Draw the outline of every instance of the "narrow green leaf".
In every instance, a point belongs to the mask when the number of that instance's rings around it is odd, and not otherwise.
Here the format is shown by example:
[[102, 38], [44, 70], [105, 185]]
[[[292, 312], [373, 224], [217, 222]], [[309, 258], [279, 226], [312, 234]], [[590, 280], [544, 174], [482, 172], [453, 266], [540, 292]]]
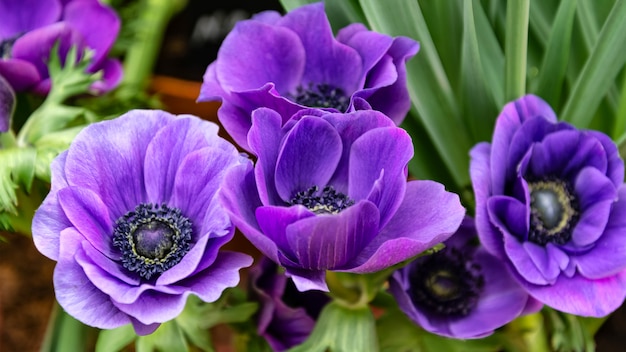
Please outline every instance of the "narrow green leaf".
[[494, 29], [490, 24], [482, 6], [478, 6], [477, 4], [473, 4], [474, 21], [479, 54], [481, 52], [480, 59], [485, 82], [490, 91], [493, 99], [498, 109], [502, 108], [506, 102], [504, 99], [504, 81], [503, 77], [505, 60], [503, 50], [499, 43]]
[[[351, 23], [366, 23], [364, 15], [357, 0], [324, 0], [325, 7], [325, 11], [334, 30], [336, 31], [346, 26]], [[280, 0], [281, 4], [286, 11], [290, 11], [301, 6], [312, 3], [319, 2], [319, 0]]]
[[552, 106], [558, 106], [569, 57], [570, 53], [570, 49], [571, 37], [576, 10], [576, 0], [562, 1], [557, 12], [547, 44], [542, 66], [539, 75], [536, 93], [549, 103]]
[[131, 324], [128, 324], [115, 329], [107, 330], [102, 330], [99, 334], [95, 349], [96, 352], [112, 352], [119, 351], [134, 341], [137, 337], [137, 336]]
[[527, 51], [529, 16], [529, 0], [511, 0], [507, 2], [505, 45], [505, 100], [510, 101], [520, 97], [526, 93]]
[[616, 115], [615, 127], [612, 132], [612, 136], [614, 140], [623, 139], [626, 135], [626, 74], [624, 74], [622, 78], [621, 91], [621, 96], [619, 100], [619, 104]]
[[5, 212], [17, 214], [17, 200], [16, 189], [21, 185], [27, 192], [30, 188], [35, 174], [35, 168], [36, 152], [34, 148], [10, 148], [0, 150], [0, 213]]
[[368, 306], [357, 309], [351, 309], [340, 305], [335, 302], [330, 302], [323, 310], [318, 319], [314, 329], [309, 337], [304, 343], [289, 350], [289, 352], [322, 352], [326, 351], [339, 352], [351, 352], [355, 351], [364, 352], [373, 352], [378, 351], [375, 328], [375, 320]]
[[458, 187], [461, 187], [469, 183], [468, 169], [469, 165], [468, 151], [471, 146], [469, 135], [461, 118], [458, 103], [450, 85], [418, 3], [412, 0], [395, 1], [392, 7], [387, 2], [368, 0], [361, 0], [361, 5], [372, 29], [395, 36], [402, 35], [419, 40], [421, 48], [419, 53], [407, 63], [407, 82], [410, 95], [419, 117]]
[[463, 36], [463, 42], [461, 62], [462, 75], [461, 84], [462, 88], [461, 93], [464, 111], [464, 116], [472, 133], [474, 141], [482, 141], [490, 139], [492, 130], [498, 111], [490, 93], [487, 89], [484, 79], [483, 67], [481, 64], [481, 55], [478, 43], [473, 8], [481, 6], [479, 1], [464, 1], [463, 21], [464, 25]]
[[626, 1], [618, 0], [602, 28], [597, 41], [587, 61], [570, 94], [567, 102], [560, 116], [564, 120], [570, 122], [580, 128], [586, 128], [593, 118], [595, 112], [607, 92], [614, 83], [614, 79], [623, 67], [626, 60], [623, 49], [626, 45], [626, 20]]

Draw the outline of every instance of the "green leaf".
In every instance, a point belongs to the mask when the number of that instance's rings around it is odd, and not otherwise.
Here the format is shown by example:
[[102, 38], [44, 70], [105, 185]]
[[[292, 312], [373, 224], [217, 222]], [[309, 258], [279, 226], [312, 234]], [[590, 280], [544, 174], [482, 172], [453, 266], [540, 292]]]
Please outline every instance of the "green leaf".
[[546, 308], [543, 310], [549, 332], [551, 346], [554, 351], [593, 351], [595, 345], [592, 334], [586, 329], [579, 317]]
[[502, 108], [506, 102], [504, 99], [504, 81], [503, 77], [505, 61], [503, 52], [494, 29], [490, 24], [482, 6], [477, 3], [473, 3], [473, 7], [474, 21], [479, 54], [481, 53], [480, 58], [484, 79], [498, 110]]
[[375, 328], [375, 320], [369, 308], [365, 307], [354, 309], [347, 308], [335, 302], [331, 302], [323, 309], [314, 329], [309, 337], [304, 343], [289, 350], [291, 352], [323, 352], [327, 351], [338, 352], [351, 352], [355, 351], [364, 352], [370, 352], [378, 351]]
[[184, 352], [189, 351], [189, 347], [185, 338], [182, 330], [175, 320], [171, 320], [160, 325], [160, 327], [152, 334], [143, 336], [139, 336], [136, 340], [136, 352], [151, 352], [153, 351], [166, 352], [174, 351], [179, 352]]
[[413, 103], [419, 118], [459, 189], [469, 183], [468, 169], [469, 165], [468, 151], [471, 146], [469, 135], [465, 128], [455, 96], [443, 67], [425, 20], [418, 3], [413, 0], [395, 1], [392, 7], [387, 2], [370, 0], [361, 0], [360, 2], [371, 29], [394, 36], [402, 35], [410, 37], [420, 42], [420, 52], [407, 63], [407, 86]]
[[526, 93], [527, 51], [529, 16], [529, 0], [511, 0], [507, 2], [505, 44], [505, 100], [510, 101], [518, 98]]
[[17, 202], [16, 189], [21, 186], [27, 191], [30, 189], [34, 176], [35, 170], [36, 150], [33, 148], [9, 148], [7, 149], [0, 149], [0, 213], [6, 212], [14, 214], [17, 214]]
[[576, 10], [576, 0], [562, 1], [557, 12], [547, 44], [541, 69], [540, 69], [536, 93], [552, 106], [558, 106], [560, 98], [570, 53], [570, 46], [573, 26]]
[[590, 123], [601, 101], [614, 83], [614, 79], [623, 67], [626, 60], [623, 49], [626, 45], [626, 20], [626, 0], [617, 0], [614, 5], [612, 11], [604, 24], [591, 53], [569, 96], [568, 100], [560, 115], [561, 119], [570, 122], [580, 128], [586, 128]]
[[132, 325], [128, 324], [111, 330], [102, 330], [99, 334], [95, 349], [96, 352], [113, 352], [122, 350], [125, 347], [133, 342], [137, 337], [137, 336]]
[[463, 36], [463, 44], [461, 60], [462, 76], [461, 84], [462, 88], [461, 92], [464, 111], [464, 117], [472, 133], [474, 141], [482, 141], [490, 139], [495, 119], [498, 113], [493, 97], [488, 90], [484, 80], [485, 74], [483, 73], [482, 58], [478, 42], [478, 37], [474, 20], [474, 8], [482, 7], [479, 1], [464, 1], [463, 21], [464, 25]]

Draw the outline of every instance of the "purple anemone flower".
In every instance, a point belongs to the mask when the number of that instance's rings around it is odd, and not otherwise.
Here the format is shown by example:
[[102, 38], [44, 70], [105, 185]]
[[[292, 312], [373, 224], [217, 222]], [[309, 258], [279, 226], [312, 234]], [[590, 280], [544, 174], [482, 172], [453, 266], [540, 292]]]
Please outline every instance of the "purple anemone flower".
[[221, 192], [224, 204], [238, 228], [265, 255], [285, 268], [300, 291], [311, 289], [326, 290], [325, 270], [360, 273], [375, 272], [407, 259], [448, 238], [458, 227], [465, 213], [457, 195], [446, 191], [441, 184], [430, 181], [407, 181], [407, 164], [414, 152], [410, 136], [385, 115], [375, 110], [364, 110], [347, 113], [332, 113], [316, 109], [303, 110], [281, 128], [282, 116], [268, 107], [253, 111], [248, 143], [258, 159], [254, 169], [251, 162], [230, 169]]
[[538, 311], [542, 305], [528, 295], [524, 289], [519, 285], [499, 259], [491, 255], [479, 245], [473, 219], [466, 217], [456, 233], [445, 242], [445, 248], [434, 254], [418, 258], [394, 273], [390, 279], [390, 290], [402, 311], [413, 321], [427, 331], [443, 336], [462, 339], [479, 338], [489, 335], [496, 329], [508, 323], [521, 315]]
[[322, 309], [330, 300], [327, 295], [319, 291], [313, 291], [299, 292], [290, 278], [279, 272], [278, 265], [265, 257], [250, 272], [252, 283], [253, 296], [260, 302], [261, 306], [257, 316], [258, 334], [264, 338], [274, 351], [283, 351], [300, 344], [308, 338]]
[[122, 75], [121, 64], [117, 61], [106, 57], [117, 36], [120, 26], [120, 20], [114, 11], [95, 0], [0, 0], [0, 12], [2, 16], [0, 23], [0, 73], [13, 87], [17, 91], [33, 91], [44, 95], [50, 90], [50, 80], [47, 65], [53, 46], [58, 42], [60, 55], [63, 62], [71, 46], [77, 46], [80, 52], [86, 48], [92, 49], [95, 53], [87, 72], [103, 71], [103, 79], [92, 86], [93, 91], [102, 92], [114, 88], [120, 80]]
[[545, 304], [558, 310], [584, 316], [605, 316], [620, 306], [626, 296], [626, 243], [626, 187], [624, 183], [624, 164], [614, 143], [605, 135], [596, 131], [583, 131], [563, 122], [558, 122], [552, 109], [541, 99], [532, 95], [528, 95], [506, 105], [497, 120], [491, 144], [481, 143], [472, 148], [470, 171], [476, 198], [476, 226], [482, 243], [488, 251], [506, 261], [518, 280], [530, 294]]
[[419, 44], [408, 37], [393, 37], [367, 30], [363, 24], [352, 24], [342, 29], [334, 36], [324, 10], [324, 4], [320, 2], [295, 9], [282, 17], [278, 12], [268, 11], [257, 14], [253, 19], [239, 22], [224, 40], [218, 53], [217, 60], [208, 66], [198, 101], [222, 101], [218, 117], [228, 132], [239, 145], [248, 151], [247, 135], [252, 123], [250, 116], [253, 110], [260, 107], [272, 108], [281, 115], [284, 123], [297, 111], [308, 107], [321, 108], [338, 112], [352, 111], [355, 96], [365, 101], [374, 109], [383, 112], [399, 125], [411, 106], [406, 84], [406, 61], [418, 52]]
[[225, 288], [235, 286], [239, 280], [238, 270], [251, 264], [252, 258], [243, 254], [217, 250], [234, 236], [234, 228], [215, 195], [227, 169], [240, 163], [242, 158], [235, 147], [217, 135], [218, 126], [189, 115], [175, 116], [162, 111], [134, 110], [116, 119], [90, 125], [76, 137], [68, 150], [57, 157], [51, 164], [53, 187], [34, 217], [32, 228], [34, 242], [39, 251], [57, 262], [53, 279], [57, 301], [68, 313], [87, 325], [109, 329], [132, 323], [138, 335], [151, 333], [163, 322], [173, 319], [182, 311], [188, 295], [193, 294], [208, 302], [218, 299]]

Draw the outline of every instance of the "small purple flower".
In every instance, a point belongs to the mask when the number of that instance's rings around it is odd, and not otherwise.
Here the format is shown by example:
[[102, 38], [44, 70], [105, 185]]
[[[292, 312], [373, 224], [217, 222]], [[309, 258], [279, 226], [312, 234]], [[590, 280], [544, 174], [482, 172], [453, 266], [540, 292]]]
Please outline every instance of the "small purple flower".
[[103, 79], [92, 86], [93, 90], [102, 92], [112, 89], [120, 81], [122, 74], [121, 64], [116, 60], [105, 58], [116, 38], [120, 27], [120, 20], [114, 11], [95, 0], [0, 0], [0, 12], [2, 16], [0, 23], [0, 73], [13, 87], [17, 91], [33, 91], [44, 95], [51, 89], [47, 63], [55, 43], [59, 42], [59, 52], [63, 61], [71, 47], [76, 45], [80, 51], [86, 48], [94, 50], [95, 54], [87, 72], [103, 71]]
[[501, 261], [488, 253], [479, 245], [473, 219], [466, 217], [457, 232], [445, 242], [445, 248], [434, 254], [418, 258], [394, 273], [390, 279], [390, 290], [398, 303], [399, 307], [408, 317], [427, 331], [443, 336], [462, 339], [479, 338], [489, 335], [496, 329], [508, 323], [521, 315], [538, 311], [542, 305], [527, 294], [511, 275]]
[[257, 318], [258, 334], [264, 338], [274, 351], [284, 351], [305, 341], [309, 336], [322, 309], [330, 300], [327, 295], [319, 291], [313, 291], [299, 292], [289, 278], [278, 271], [278, 266], [266, 257], [251, 270], [252, 289], [253, 295], [261, 304]]
[[251, 112], [258, 107], [267, 107], [277, 111], [285, 122], [297, 111], [308, 107], [321, 108], [337, 112], [352, 111], [355, 97], [387, 115], [398, 124], [403, 120], [410, 107], [410, 101], [406, 85], [406, 61], [418, 52], [419, 44], [408, 37], [393, 37], [367, 30], [363, 24], [352, 24], [340, 30], [335, 38], [324, 10], [324, 4], [320, 2], [295, 9], [282, 17], [277, 12], [269, 11], [258, 14], [250, 20], [239, 22], [223, 42], [215, 62], [208, 66], [198, 101], [223, 101], [217, 115], [227, 131], [239, 145], [248, 150], [247, 133], [251, 126]]
[[586, 316], [604, 316], [619, 307], [626, 296], [626, 202], [626, 187], [624, 183], [624, 164], [614, 143], [605, 135], [596, 131], [583, 131], [563, 122], [558, 122], [552, 109], [539, 97], [528, 95], [506, 105], [497, 120], [491, 144], [481, 143], [472, 148], [470, 171], [476, 198], [476, 226], [482, 243], [488, 251], [507, 262], [518, 280], [531, 295], [550, 307], [569, 313]]
[[32, 229], [34, 243], [41, 253], [57, 262], [53, 278], [57, 301], [68, 313], [87, 325], [108, 329], [131, 323], [138, 334], [150, 334], [163, 322], [173, 319], [182, 311], [189, 293], [210, 302], [219, 298], [223, 290], [239, 282], [238, 270], [251, 264], [251, 258], [247, 255], [217, 250], [234, 236], [234, 228], [215, 195], [226, 170], [243, 161], [234, 146], [217, 136], [218, 126], [189, 115], [174, 116], [162, 111], [134, 110], [116, 119], [90, 125], [76, 137], [68, 150], [57, 157], [51, 164], [53, 187], [34, 217]]
[[248, 143], [258, 159], [254, 169], [251, 162], [231, 168], [221, 191], [224, 204], [236, 225], [258, 249], [275, 262], [286, 268], [286, 272], [301, 291], [312, 289], [326, 290], [325, 270], [360, 273], [375, 272], [407, 259], [448, 238], [458, 227], [465, 213], [457, 195], [445, 191], [443, 185], [430, 181], [407, 181], [407, 164], [414, 152], [410, 136], [385, 115], [372, 109], [346, 113], [331, 113], [317, 109], [303, 110], [283, 127], [281, 114], [266, 108], [253, 111]]

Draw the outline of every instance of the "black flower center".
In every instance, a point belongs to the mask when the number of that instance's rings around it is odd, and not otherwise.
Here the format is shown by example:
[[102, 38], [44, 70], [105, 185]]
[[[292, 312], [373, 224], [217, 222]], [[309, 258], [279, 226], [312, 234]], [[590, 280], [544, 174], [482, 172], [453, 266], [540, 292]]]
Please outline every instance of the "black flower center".
[[455, 248], [450, 248], [426, 257], [421, 258], [413, 265], [409, 274], [410, 286], [409, 295], [413, 303], [417, 306], [432, 313], [447, 316], [467, 316], [476, 305], [484, 285], [484, 280], [481, 272], [481, 268], [465, 255]]
[[544, 245], [550, 242], [558, 244], [564, 244], [570, 240], [572, 230], [578, 219], [579, 214], [577, 201], [573, 194], [569, 185], [563, 181], [556, 179], [554, 180], [543, 180], [528, 183], [530, 195], [531, 205], [529, 240], [540, 245]]
[[12, 50], [14, 44], [16, 40], [22, 36], [22, 32], [12, 37], [7, 38], [1, 41], [0, 42], [0, 59], [7, 59], [11, 58]]
[[292, 95], [292, 100], [301, 105], [316, 108], [334, 108], [341, 112], [345, 112], [349, 105], [349, 98], [342, 89], [333, 87], [327, 84], [309, 84], [308, 87], [299, 86], [296, 91], [296, 93]]
[[146, 280], [167, 270], [180, 262], [185, 254], [189, 251], [192, 231], [192, 225], [189, 219], [182, 215], [178, 208], [171, 208], [164, 204], [160, 205], [146, 204], [142, 203], [117, 220], [113, 236], [113, 245], [122, 252], [121, 262], [126, 269], [137, 274]]
[[336, 214], [354, 204], [354, 201], [346, 195], [342, 193], [336, 192], [332, 186], [326, 186], [320, 193], [319, 188], [320, 187], [314, 186], [306, 190], [297, 193], [289, 203], [291, 205], [301, 204], [317, 214]]

